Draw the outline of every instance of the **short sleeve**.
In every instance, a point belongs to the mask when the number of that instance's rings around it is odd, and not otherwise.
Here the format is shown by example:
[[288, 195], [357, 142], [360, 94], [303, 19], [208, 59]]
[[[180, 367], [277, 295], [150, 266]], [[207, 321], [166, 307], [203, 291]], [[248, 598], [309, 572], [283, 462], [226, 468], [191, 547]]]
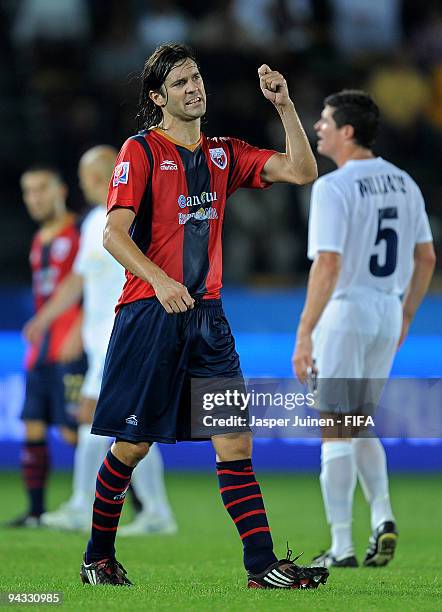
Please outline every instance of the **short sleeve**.
[[117, 157], [113, 174], [110, 181], [108, 194], [107, 207], [108, 212], [117, 207], [130, 208], [137, 212], [146, 187], [149, 173], [149, 163], [145, 152], [141, 144], [131, 137], [123, 145]]
[[319, 251], [323, 251], [336, 252], [342, 255], [347, 234], [348, 220], [346, 207], [344, 197], [332, 183], [328, 180], [321, 178], [314, 185], [312, 191], [309, 220], [308, 243], [308, 258], [313, 260]]
[[258, 148], [238, 139], [230, 138], [228, 141], [231, 154], [229, 169], [229, 174], [228, 195], [230, 195], [238, 189], [242, 187], [251, 188], [265, 188], [271, 185], [260, 178], [264, 166], [267, 161], [277, 151]]
[[428, 217], [425, 208], [425, 204], [423, 196], [419, 188], [416, 183], [414, 183], [415, 191], [415, 201], [417, 216], [416, 215], [415, 238], [415, 244], [431, 242], [433, 239]]

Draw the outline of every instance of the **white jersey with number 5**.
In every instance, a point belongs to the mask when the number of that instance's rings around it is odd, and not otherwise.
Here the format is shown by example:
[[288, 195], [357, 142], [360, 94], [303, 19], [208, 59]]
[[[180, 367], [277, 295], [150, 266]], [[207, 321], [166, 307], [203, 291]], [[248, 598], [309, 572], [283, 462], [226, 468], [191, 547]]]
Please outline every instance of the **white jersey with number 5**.
[[309, 242], [308, 255], [312, 260], [321, 251], [336, 252], [342, 254], [341, 269], [336, 287], [313, 333], [313, 352], [318, 370], [318, 408], [329, 412], [358, 410], [359, 406], [350, 404], [338, 407], [328, 401], [330, 394], [327, 385], [329, 379], [374, 379], [373, 385], [367, 388], [370, 402], [376, 403], [382, 389], [382, 380], [389, 376], [402, 326], [402, 309], [400, 299], [410, 281], [414, 263], [413, 253], [416, 243], [431, 242], [432, 238], [421, 192], [409, 175], [380, 157], [366, 160], [351, 160], [337, 170], [320, 178], [313, 187], [309, 226]]
[[319, 251], [336, 252], [342, 254], [342, 269], [332, 298], [350, 294], [354, 290], [371, 289], [391, 294], [401, 295], [405, 292], [413, 271], [413, 252], [416, 244], [433, 241], [422, 195], [414, 180], [405, 172], [382, 158], [347, 161], [342, 167], [318, 179], [313, 188], [309, 224], [308, 257], [313, 260]]

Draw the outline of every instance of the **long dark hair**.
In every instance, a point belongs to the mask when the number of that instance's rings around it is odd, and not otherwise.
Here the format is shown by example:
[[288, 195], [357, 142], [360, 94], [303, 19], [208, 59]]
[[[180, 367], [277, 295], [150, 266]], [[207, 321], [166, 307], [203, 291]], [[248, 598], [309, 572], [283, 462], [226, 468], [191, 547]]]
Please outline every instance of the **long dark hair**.
[[159, 91], [172, 68], [178, 64], [183, 63], [188, 59], [193, 60], [197, 65], [197, 61], [193, 50], [185, 44], [175, 43], [166, 43], [158, 47], [146, 61], [142, 72], [140, 76], [141, 83], [141, 87], [137, 117], [139, 129], [148, 129], [159, 124], [162, 120], [163, 116], [162, 109], [151, 100], [149, 96], [149, 91]]

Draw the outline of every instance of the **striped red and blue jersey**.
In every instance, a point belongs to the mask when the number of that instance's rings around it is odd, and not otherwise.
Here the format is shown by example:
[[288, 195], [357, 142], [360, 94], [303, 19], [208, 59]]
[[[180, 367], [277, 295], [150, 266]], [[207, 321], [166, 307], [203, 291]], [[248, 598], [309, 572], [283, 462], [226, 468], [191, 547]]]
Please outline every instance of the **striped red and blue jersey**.
[[[32, 273], [32, 283], [35, 309], [36, 313], [54, 293], [59, 285], [70, 272], [79, 247], [80, 232], [77, 224], [73, 218], [49, 241], [43, 241], [40, 231], [35, 234], [30, 251], [30, 262]], [[53, 322], [39, 344], [30, 346], [26, 356], [26, 366], [29, 370], [36, 365], [54, 362], [58, 360], [60, 350], [73, 324], [80, 314], [81, 306], [79, 302], [69, 308]]]
[[[187, 287], [190, 294], [195, 298], [210, 299], [219, 298], [222, 284], [222, 228], [226, 199], [240, 187], [264, 188], [270, 185], [262, 180], [260, 176], [265, 163], [276, 151], [257, 148], [237, 139], [224, 137], [212, 138], [201, 135], [199, 142], [190, 147], [173, 140], [157, 128], [129, 138], [120, 150], [108, 193], [108, 212], [118, 207], [131, 208], [136, 214], [130, 230], [131, 237], [143, 253], [169, 276]], [[126, 281], [117, 306], [156, 295], [151, 285], [126, 271]]]

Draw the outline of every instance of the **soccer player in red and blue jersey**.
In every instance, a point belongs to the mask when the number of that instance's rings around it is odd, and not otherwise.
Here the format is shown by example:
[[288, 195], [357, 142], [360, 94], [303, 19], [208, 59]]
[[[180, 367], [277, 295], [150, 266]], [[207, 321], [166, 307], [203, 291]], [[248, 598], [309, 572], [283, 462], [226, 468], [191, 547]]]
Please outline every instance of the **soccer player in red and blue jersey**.
[[[85, 369], [81, 337], [81, 305], [77, 302], [56, 319], [37, 344], [30, 344], [26, 357], [26, 390], [22, 418], [25, 424], [25, 442], [22, 454], [22, 472], [29, 503], [28, 512], [8, 524], [12, 527], [34, 527], [40, 525], [40, 516], [45, 510], [44, 496], [49, 469], [49, 456], [46, 435], [48, 425], [58, 425], [64, 438], [71, 443], [76, 443], [76, 422], [73, 414], [69, 414], [69, 409], [74, 409]], [[66, 209], [67, 188], [57, 170], [44, 166], [28, 169], [21, 177], [23, 199], [30, 216], [40, 227], [34, 237], [31, 247], [30, 260], [35, 308], [37, 312], [53, 294], [58, 286], [69, 273], [78, 250], [80, 233], [75, 216]]]
[[[81, 569], [83, 583], [131, 584], [121, 564], [116, 561], [114, 544], [119, 518], [133, 469], [154, 442], [170, 443], [189, 438], [189, 384], [192, 379], [242, 378], [238, 354], [220, 299], [222, 268], [222, 229], [226, 200], [239, 187], [264, 188], [275, 182], [307, 183], [317, 178], [316, 162], [281, 74], [264, 65], [257, 70], [262, 94], [275, 105], [286, 133], [286, 153], [260, 149], [233, 138], [210, 138], [201, 133], [201, 119], [207, 110], [204, 83], [192, 51], [184, 45], [170, 44], [159, 47], [147, 60], [142, 75], [140, 113], [146, 130], [123, 143], [109, 189], [107, 222], [104, 234], [104, 246], [126, 269], [126, 282], [117, 306], [117, 314], [108, 349], [103, 380], [92, 429], [95, 434], [117, 437], [98, 474], [91, 536]], [[283, 588], [316, 587], [328, 577], [326, 568], [299, 568], [288, 558], [277, 561], [260, 489], [251, 464], [252, 442], [250, 430], [212, 435], [222, 499], [238, 530], [244, 549], [244, 561], [250, 588]]]

